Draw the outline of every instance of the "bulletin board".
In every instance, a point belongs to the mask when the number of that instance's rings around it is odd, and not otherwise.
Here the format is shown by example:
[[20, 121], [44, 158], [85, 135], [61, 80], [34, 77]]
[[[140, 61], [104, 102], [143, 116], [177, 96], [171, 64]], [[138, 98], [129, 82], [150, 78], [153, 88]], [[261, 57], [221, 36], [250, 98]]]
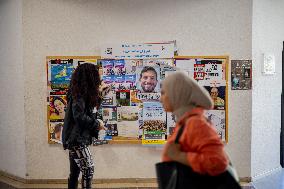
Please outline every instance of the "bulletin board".
[[228, 105], [227, 101], [228, 93], [227, 80], [228, 76], [227, 74], [228, 56], [179, 56], [169, 59], [102, 59], [98, 56], [46, 56], [47, 80], [47, 111], [48, 143], [61, 143], [61, 134], [63, 126], [65, 109], [67, 104], [66, 99], [66, 94], [71, 78], [72, 73], [79, 64], [90, 63], [97, 65], [99, 67], [101, 78], [105, 83], [112, 86], [111, 92], [104, 98], [101, 108], [96, 110], [103, 119], [107, 129], [104, 135], [93, 143], [98, 145], [98, 141], [104, 141], [111, 144], [129, 144], [160, 145], [165, 143], [168, 136], [172, 133], [175, 122], [173, 114], [164, 112], [162, 105], [159, 101], [160, 97], [161, 83], [166, 76], [178, 70], [197, 80], [200, 85], [205, 87], [209, 92], [214, 100], [214, 109], [206, 112], [206, 116], [215, 126], [220, 137], [224, 142], [228, 142], [228, 118], [227, 109]]

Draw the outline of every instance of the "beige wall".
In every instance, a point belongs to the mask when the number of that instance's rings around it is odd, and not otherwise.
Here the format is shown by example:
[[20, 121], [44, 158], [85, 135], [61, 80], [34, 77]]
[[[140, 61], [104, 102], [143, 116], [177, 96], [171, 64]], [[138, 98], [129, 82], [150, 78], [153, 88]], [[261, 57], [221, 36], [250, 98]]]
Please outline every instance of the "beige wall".
[[[0, 54], [1, 58], [0, 69], [1, 78], [0, 105], [0, 137], [1, 157], [0, 170], [22, 177], [27, 173], [27, 178], [43, 179], [54, 178], [66, 178], [68, 173], [67, 153], [59, 146], [47, 144], [46, 109], [46, 78], [45, 57], [49, 55], [98, 55], [100, 45], [104, 43], [139, 42], [148, 42], [170, 40], [177, 40], [180, 55], [229, 55], [231, 59], [253, 59], [253, 91], [231, 91], [229, 82], [229, 142], [226, 148], [241, 177], [251, 176], [256, 179], [274, 170], [279, 168], [280, 101], [281, 87], [281, 46], [283, 39], [283, 1], [279, 0], [273, 1], [258, 0], [253, 2], [245, 0], [207, 0], [203, 1], [187, 0], [122, 0], [118, 1], [104, 0], [6, 0], [1, 0], [0, 5], [0, 35], [1, 45]], [[160, 159], [161, 149], [143, 147], [139, 145], [107, 145], [92, 148], [96, 163], [96, 178], [151, 178], [155, 176], [153, 164]], [[276, 60], [276, 76], [261, 76], [262, 52], [270, 52], [275, 54]]]
[[[282, 46], [284, 39], [284, 1], [282, 0], [269, 1], [263, 0], [258, 0], [253, 3], [252, 47], [253, 45], [253, 76], [252, 107], [252, 131], [251, 174], [254, 180], [262, 177], [280, 168], [280, 139], [281, 117], [281, 100], [282, 76], [281, 72], [282, 66]], [[275, 55], [276, 65], [276, 74], [269, 76], [262, 75], [263, 53], [271, 53]]]
[[[177, 40], [180, 55], [230, 55], [230, 59], [251, 59], [251, 16], [252, 2], [245, 0], [209, 0], [205, 1], [185, 0], [122, 0], [118, 1], [104, 0], [83, 0], [79, 1], [71, 0], [25, 0], [23, 4], [23, 18], [24, 62], [26, 98], [25, 103], [27, 134], [27, 166], [28, 178], [66, 178], [68, 173], [67, 152], [63, 151], [61, 146], [47, 145], [46, 106], [46, 78], [45, 57], [49, 55], [99, 55], [100, 45], [104, 43], [139, 42], [151, 42], [169, 40]], [[106, 145], [108, 146], [92, 147], [96, 163], [96, 178], [155, 178], [154, 163], [159, 161], [161, 150], [153, 148], [149, 148], [138, 145]], [[240, 176], [245, 177], [250, 175], [251, 95], [251, 91], [229, 91], [229, 143], [227, 147], [232, 159], [239, 171]]]
[[23, 63], [22, 56], [23, 58], [22, 43], [22, 1], [14, 0], [0, 0], [0, 55], [1, 59], [0, 64], [0, 139], [0, 170], [7, 172], [20, 177], [25, 177], [26, 171], [26, 148], [25, 141], [26, 135], [24, 107], [24, 84]]

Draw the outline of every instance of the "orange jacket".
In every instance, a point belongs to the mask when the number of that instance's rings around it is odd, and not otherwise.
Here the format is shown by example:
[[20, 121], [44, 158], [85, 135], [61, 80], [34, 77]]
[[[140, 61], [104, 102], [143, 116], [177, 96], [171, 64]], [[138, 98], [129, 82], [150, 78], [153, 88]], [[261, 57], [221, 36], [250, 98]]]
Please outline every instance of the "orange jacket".
[[181, 145], [181, 151], [186, 152], [187, 154], [187, 159], [189, 164], [194, 171], [202, 174], [217, 175], [225, 171], [228, 165], [229, 160], [224, 150], [224, 146], [214, 127], [210, 124], [204, 116], [204, 112], [202, 108], [196, 108], [191, 111], [184, 114], [184, 115], [176, 125], [175, 129], [173, 133], [169, 138], [164, 148], [162, 157], [162, 161], [172, 161], [168, 156], [167, 158], [166, 153], [169, 143], [173, 143], [176, 137], [178, 131], [181, 126], [185, 124], [185, 127], [181, 136], [179, 140], [179, 144]]

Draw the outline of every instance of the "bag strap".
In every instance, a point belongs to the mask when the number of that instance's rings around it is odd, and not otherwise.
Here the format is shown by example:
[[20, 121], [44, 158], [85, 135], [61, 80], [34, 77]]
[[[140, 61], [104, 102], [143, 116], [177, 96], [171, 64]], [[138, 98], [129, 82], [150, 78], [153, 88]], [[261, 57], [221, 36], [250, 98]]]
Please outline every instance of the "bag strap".
[[[178, 144], [179, 143], [179, 139], [181, 136], [183, 132], [185, 126], [183, 125], [185, 124], [181, 125], [180, 129], [178, 131], [177, 135], [175, 139], [175, 143]], [[188, 119], [194, 116], [199, 115], [197, 114], [193, 114], [189, 116]]]

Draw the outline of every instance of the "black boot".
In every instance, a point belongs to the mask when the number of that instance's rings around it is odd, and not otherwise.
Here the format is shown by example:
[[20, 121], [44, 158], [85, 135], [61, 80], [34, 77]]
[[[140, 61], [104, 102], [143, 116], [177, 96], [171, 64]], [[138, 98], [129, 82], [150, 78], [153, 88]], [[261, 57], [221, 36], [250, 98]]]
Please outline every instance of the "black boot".
[[78, 189], [78, 179], [72, 179], [68, 178], [68, 189]]

